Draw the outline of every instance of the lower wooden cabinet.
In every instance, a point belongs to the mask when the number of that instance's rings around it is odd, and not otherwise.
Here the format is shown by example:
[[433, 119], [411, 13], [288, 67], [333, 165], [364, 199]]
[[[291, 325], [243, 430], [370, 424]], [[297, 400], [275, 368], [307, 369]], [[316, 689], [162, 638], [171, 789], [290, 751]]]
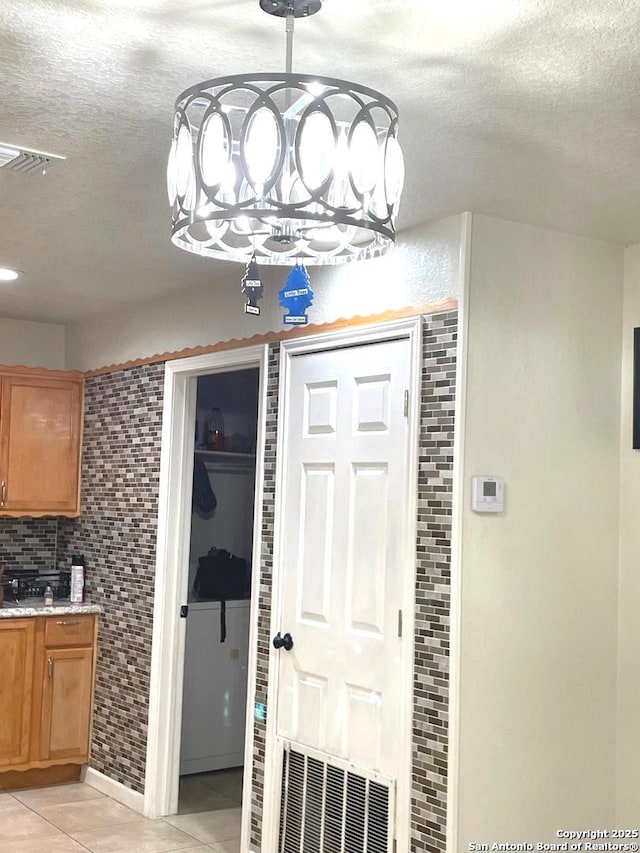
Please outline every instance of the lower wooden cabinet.
[[88, 754], [93, 675], [93, 648], [67, 649], [45, 649], [46, 678], [43, 693], [41, 721], [42, 727], [40, 752], [42, 758], [58, 762], [62, 759], [74, 759], [81, 763], [85, 761]]
[[3, 674], [0, 703], [0, 770], [22, 770], [68, 763], [85, 763], [89, 756], [95, 663], [96, 616], [90, 615], [71, 616], [49, 616], [0, 620], [0, 670]]
[[35, 619], [8, 619], [0, 621], [0, 710], [0, 766], [14, 767], [28, 762], [30, 758], [34, 657]]

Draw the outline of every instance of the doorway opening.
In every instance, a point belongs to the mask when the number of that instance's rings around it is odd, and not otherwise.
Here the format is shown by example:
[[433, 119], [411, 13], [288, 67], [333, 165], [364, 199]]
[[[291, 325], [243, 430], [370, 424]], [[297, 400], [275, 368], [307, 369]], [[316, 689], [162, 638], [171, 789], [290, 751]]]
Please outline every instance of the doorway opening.
[[180, 755], [179, 814], [238, 808], [242, 804], [249, 647], [257, 431], [260, 375], [257, 367], [241, 370], [204, 375], [197, 378], [193, 491], [192, 495], [185, 652]]
[[[187, 635], [187, 626], [197, 603], [188, 604], [204, 545], [197, 546], [191, 555], [195, 457], [203, 457], [206, 477], [199, 475], [197, 482], [210, 488], [221, 511], [230, 509], [229, 489], [211, 469], [225, 462], [231, 469], [246, 465], [252, 474], [237, 474], [255, 481], [252, 534], [247, 572], [253, 594], [247, 601], [241, 596], [226, 595], [226, 641], [221, 643], [221, 606], [210, 622], [210, 631], [215, 623], [215, 643], [226, 650], [230, 664], [233, 649], [240, 655], [239, 645], [233, 642], [232, 634], [239, 622], [231, 612], [235, 600], [248, 606], [248, 626], [247, 661], [241, 677], [245, 680], [244, 765], [250, 767], [254, 749], [254, 710], [256, 686], [258, 599], [260, 571], [268, 346], [264, 345], [220, 351], [166, 362], [165, 369], [153, 629], [144, 801], [144, 815], [152, 819], [178, 813], [182, 752], [182, 725]], [[203, 407], [218, 408], [224, 422], [224, 448], [209, 450], [209, 437], [202, 438], [207, 416], [198, 413], [198, 377], [252, 371], [257, 375], [257, 418], [254, 399], [253, 433], [240, 425], [231, 406], [226, 416], [220, 404], [203, 402]], [[249, 833], [252, 773], [246, 772], [242, 781], [241, 848], [245, 849]], [[254, 440], [255, 458], [250, 464], [241, 443], [245, 439]], [[235, 540], [215, 539], [207, 548], [228, 544], [223, 550], [240, 550]], [[212, 445], [220, 442], [220, 429], [213, 429]], [[234, 715], [238, 730], [242, 730], [240, 709]], [[211, 711], [207, 707], [208, 726], [213, 727]], [[226, 766], [209, 772], [226, 772], [232, 768]], [[236, 745], [234, 762], [243, 750]], [[194, 530], [194, 539], [199, 542], [200, 531]], [[198, 441], [194, 435], [198, 421]]]

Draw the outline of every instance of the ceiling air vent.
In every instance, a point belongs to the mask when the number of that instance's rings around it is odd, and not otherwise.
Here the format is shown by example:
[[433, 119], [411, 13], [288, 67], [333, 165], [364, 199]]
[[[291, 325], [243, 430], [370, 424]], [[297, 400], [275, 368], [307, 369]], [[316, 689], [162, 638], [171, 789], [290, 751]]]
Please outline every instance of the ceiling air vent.
[[56, 161], [66, 159], [62, 156], [53, 154], [24, 148], [18, 148], [14, 146], [0, 143], [0, 169], [27, 173], [33, 171], [38, 170], [44, 173], [50, 164]]

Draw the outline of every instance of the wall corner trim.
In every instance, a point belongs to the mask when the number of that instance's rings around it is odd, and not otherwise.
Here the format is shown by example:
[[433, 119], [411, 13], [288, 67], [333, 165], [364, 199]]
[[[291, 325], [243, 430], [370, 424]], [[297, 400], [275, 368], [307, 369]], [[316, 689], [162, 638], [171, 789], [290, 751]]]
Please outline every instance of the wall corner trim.
[[82, 781], [99, 791], [140, 814], [144, 814], [144, 794], [131, 790], [121, 783], [90, 767], [86, 766], [81, 773], [81, 777]]
[[454, 310], [458, 308], [458, 298], [448, 297], [438, 302], [392, 310], [377, 314], [344, 318], [330, 322], [292, 328], [280, 331], [271, 331], [240, 339], [235, 338], [208, 345], [196, 346], [173, 352], [167, 352], [85, 371], [84, 376], [88, 378], [141, 366], [213, 353], [272, 343], [366, 325], [383, 323], [408, 318]]

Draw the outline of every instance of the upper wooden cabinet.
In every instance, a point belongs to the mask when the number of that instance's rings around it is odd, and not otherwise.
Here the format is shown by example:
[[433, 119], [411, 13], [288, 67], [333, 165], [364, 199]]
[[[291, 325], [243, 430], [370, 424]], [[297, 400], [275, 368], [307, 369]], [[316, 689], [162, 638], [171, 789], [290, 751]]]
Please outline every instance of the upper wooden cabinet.
[[79, 484], [83, 391], [83, 379], [81, 374], [61, 371], [35, 371], [0, 367], [0, 515], [11, 516], [28, 515], [32, 516], [53, 515], [77, 516], [79, 512]]

